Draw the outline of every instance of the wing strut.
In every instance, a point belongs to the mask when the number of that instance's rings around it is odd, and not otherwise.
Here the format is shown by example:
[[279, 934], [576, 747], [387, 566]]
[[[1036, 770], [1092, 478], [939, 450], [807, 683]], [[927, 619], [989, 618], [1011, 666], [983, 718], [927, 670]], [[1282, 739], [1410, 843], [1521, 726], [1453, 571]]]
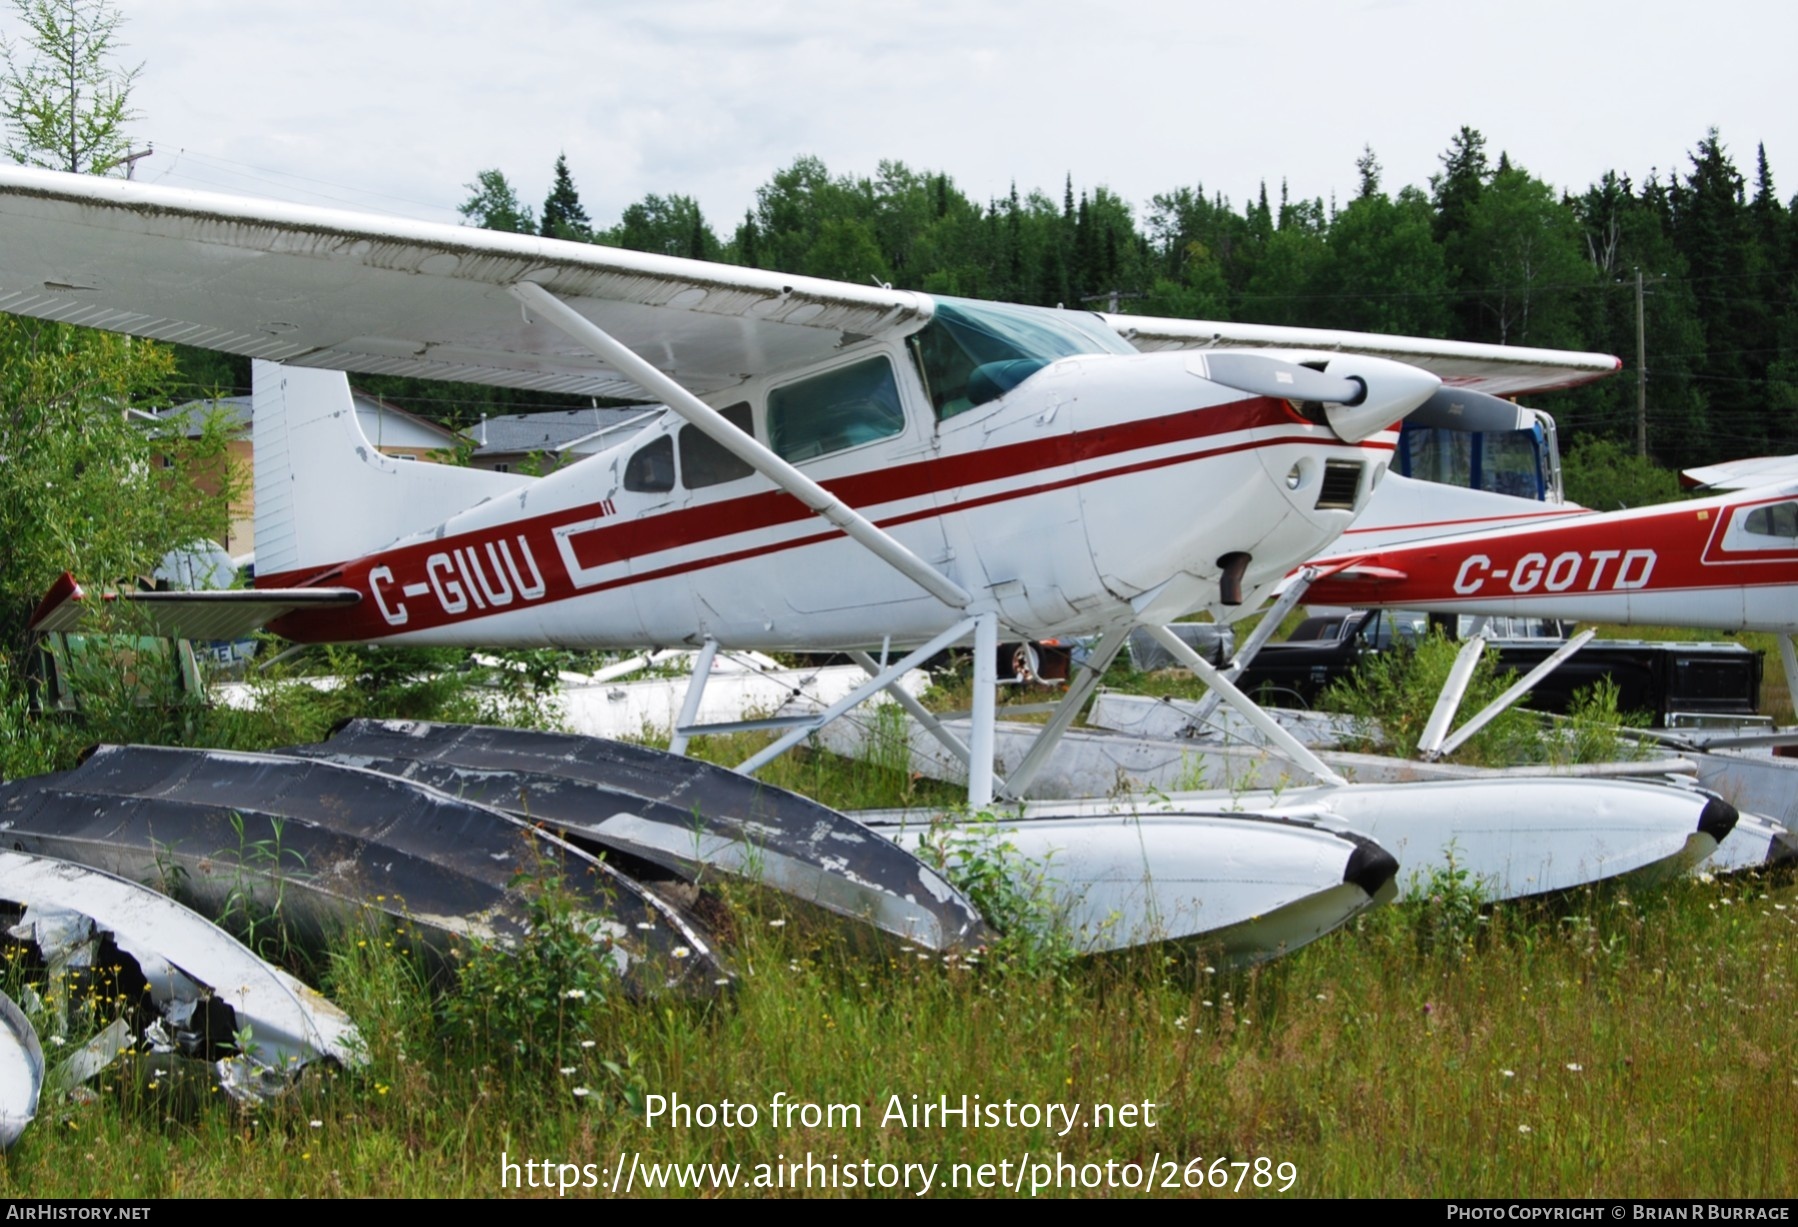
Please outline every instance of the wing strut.
[[819, 514], [858, 543], [950, 607], [961, 611], [972, 603], [971, 594], [827, 490], [733, 424], [678, 383], [536, 283], [518, 281], [509, 291], [528, 307], [632, 381], [668, 404], [670, 408], [721, 446]]

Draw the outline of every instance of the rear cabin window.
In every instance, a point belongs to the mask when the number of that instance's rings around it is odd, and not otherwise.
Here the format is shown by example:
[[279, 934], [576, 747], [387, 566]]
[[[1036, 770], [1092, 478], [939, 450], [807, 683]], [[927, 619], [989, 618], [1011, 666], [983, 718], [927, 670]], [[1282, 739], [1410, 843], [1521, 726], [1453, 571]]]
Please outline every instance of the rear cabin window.
[[[1743, 524], [1743, 532], [1757, 537], [1782, 539], [1777, 544], [1786, 545], [1798, 536], [1798, 503], [1786, 502], [1756, 508], [1747, 515]], [[1769, 541], [1753, 544], [1769, 546], [1776, 543]]]
[[[751, 466], [730, 452], [690, 423], [679, 431], [679, 453], [682, 478], [687, 489], [699, 489], [735, 480], [753, 473]], [[751, 406], [744, 401], [719, 411], [721, 415], [746, 434], [753, 435]]]
[[777, 454], [790, 462], [800, 462], [900, 434], [904, 427], [904, 416], [891, 363], [882, 355], [771, 390], [768, 397], [768, 425], [771, 445]]
[[625, 470], [624, 487], [628, 492], [667, 492], [673, 489], [675, 482], [674, 446], [672, 436], [662, 435], [643, 446], [630, 459]]

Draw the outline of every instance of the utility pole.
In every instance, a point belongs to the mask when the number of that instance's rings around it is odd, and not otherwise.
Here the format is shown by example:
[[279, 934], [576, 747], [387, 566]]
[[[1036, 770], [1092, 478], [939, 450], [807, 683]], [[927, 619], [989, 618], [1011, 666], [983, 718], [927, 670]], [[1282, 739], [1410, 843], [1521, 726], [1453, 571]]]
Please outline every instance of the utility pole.
[[141, 159], [153, 155], [153, 143], [143, 151], [128, 151], [122, 160], [126, 167], [126, 180], [134, 179], [136, 162]]
[[1639, 265], [1635, 270], [1637, 363], [1636, 453], [1638, 457], [1645, 458], [1647, 454], [1646, 439], [1646, 375], [1643, 277]]

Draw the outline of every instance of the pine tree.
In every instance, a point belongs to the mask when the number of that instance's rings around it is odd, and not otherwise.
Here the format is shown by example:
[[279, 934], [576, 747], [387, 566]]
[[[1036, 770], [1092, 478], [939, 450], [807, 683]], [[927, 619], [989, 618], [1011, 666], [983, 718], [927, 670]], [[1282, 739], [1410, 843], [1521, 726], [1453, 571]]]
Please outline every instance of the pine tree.
[[1370, 145], [1366, 144], [1363, 153], [1356, 161], [1356, 166], [1359, 177], [1358, 199], [1370, 198], [1380, 192], [1383, 169]]
[[1444, 251], [1451, 283], [1457, 291], [1457, 299], [1451, 304], [1453, 336], [1471, 340], [1482, 335], [1483, 312], [1475, 294], [1480, 287], [1474, 270], [1482, 257], [1470, 234], [1472, 218], [1493, 175], [1485, 154], [1485, 138], [1476, 130], [1463, 125], [1441, 157], [1443, 172], [1430, 178], [1434, 210], [1433, 233]]
[[1690, 156], [1692, 167], [1673, 195], [1673, 237], [1689, 268], [1704, 334], [1704, 355], [1695, 372], [1707, 384], [1713, 447], [1727, 455], [1760, 455], [1774, 449], [1758, 386], [1766, 375], [1768, 352], [1777, 346], [1769, 307], [1755, 292], [1761, 268], [1742, 177], [1731, 160], [1716, 129], [1711, 129]]
[[743, 221], [738, 227], [735, 238], [736, 262], [744, 266], [753, 268], [760, 267], [760, 243], [758, 229], [753, 211], [746, 210]]
[[591, 239], [591, 222], [579, 199], [578, 193], [567, 167], [565, 153], [560, 153], [555, 162], [553, 183], [542, 209], [540, 232], [543, 236], [585, 242]]

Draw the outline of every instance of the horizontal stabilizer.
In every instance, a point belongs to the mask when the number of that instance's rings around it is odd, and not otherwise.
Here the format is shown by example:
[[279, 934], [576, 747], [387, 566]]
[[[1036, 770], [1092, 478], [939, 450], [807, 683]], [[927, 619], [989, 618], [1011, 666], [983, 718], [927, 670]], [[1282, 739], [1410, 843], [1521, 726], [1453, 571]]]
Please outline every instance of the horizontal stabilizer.
[[354, 606], [362, 599], [354, 589], [326, 588], [196, 591], [105, 592], [95, 595], [87, 593], [67, 572], [54, 585], [34, 613], [29, 627], [40, 634], [87, 630], [96, 609], [128, 607], [135, 613], [129, 628], [158, 636], [199, 640], [226, 640], [241, 637], [295, 610]]

